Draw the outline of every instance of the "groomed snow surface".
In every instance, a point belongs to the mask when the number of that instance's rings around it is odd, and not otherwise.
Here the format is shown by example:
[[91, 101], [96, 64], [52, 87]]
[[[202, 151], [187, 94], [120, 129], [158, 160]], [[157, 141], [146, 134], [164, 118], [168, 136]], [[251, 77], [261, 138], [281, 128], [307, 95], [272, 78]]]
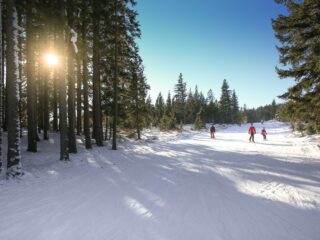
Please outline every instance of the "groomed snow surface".
[[79, 138], [78, 149], [79, 153], [71, 156], [71, 162], [65, 163], [59, 161], [58, 135], [51, 134], [51, 141], [39, 141], [39, 153], [26, 153], [25, 136], [22, 140], [23, 144], [22, 151], [25, 174], [20, 180], [0, 181], [0, 240], [190, 240], [320, 240], [320, 154], [316, 138], [301, 137], [292, 133], [288, 125], [273, 121], [263, 123], [268, 133], [268, 141], [263, 141], [260, 133], [262, 125], [257, 123], [256, 143], [248, 143], [248, 125], [236, 126], [217, 126], [216, 139], [210, 139], [208, 131], [196, 132], [187, 129], [182, 132], [162, 133], [153, 129], [145, 132], [143, 141], [121, 141], [118, 151], [112, 151], [107, 142], [105, 147], [95, 147], [88, 152]]

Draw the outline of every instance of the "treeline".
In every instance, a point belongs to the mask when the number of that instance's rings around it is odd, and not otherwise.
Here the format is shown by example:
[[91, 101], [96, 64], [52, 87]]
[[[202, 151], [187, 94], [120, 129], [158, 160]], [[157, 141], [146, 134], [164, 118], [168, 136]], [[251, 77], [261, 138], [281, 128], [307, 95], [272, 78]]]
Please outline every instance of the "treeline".
[[220, 99], [216, 99], [212, 89], [209, 90], [205, 96], [196, 86], [194, 90], [190, 89], [187, 92], [187, 86], [181, 73], [176, 84], [172, 95], [170, 91], [165, 98], [160, 91], [153, 108], [151, 104], [149, 112], [151, 112], [150, 121], [154, 126], [157, 126], [164, 130], [180, 128], [183, 124], [194, 124], [194, 129], [199, 129], [203, 128], [205, 123], [215, 123], [236, 124], [240, 124], [244, 122], [257, 122], [257, 121], [274, 119], [278, 106], [274, 101], [269, 105], [255, 109], [246, 109], [246, 107], [239, 107], [238, 97], [235, 90], [230, 90], [227, 80], [223, 80], [221, 90]]
[[251, 123], [255, 122], [266, 121], [278, 118], [278, 112], [282, 105], [275, 102], [275, 100], [273, 100], [271, 104], [266, 104], [268, 105], [262, 106], [257, 108], [247, 109], [246, 104], [242, 110], [243, 122], [247, 122]]
[[303, 132], [306, 130], [308, 134], [320, 133], [320, 61], [319, 57], [320, 53], [320, 43], [319, 39], [320, 33], [319, 23], [320, 15], [320, 0], [291, 1], [276, 0], [277, 3], [282, 4], [288, 9], [288, 14], [280, 16], [272, 21], [273, 28], [275, 32], [275, 35], [281, 44], [281, 46], [277, 47], [280, 55], [280, 64], [283, 66], [275, 68], [280, 78], [291, 78], [295, 79], [295, 84], [289, 88], [287, 92], [280, 96], [287, 101], [279, 111], [279, 117], [285, 121], [290, 121], [296, 130]]
[[37, 142], [41, 139], [46, 140], [50, 139], [49, 130], [60, 132], [60, 160], [69, 161], [69, 153], [77, 153], [76, 135], [83, 135], [86, 149], [91, 149], [94, 142], [98, 146], [103, 146], [105, 140], [112, 140], [112, 149], [117, 149], [117, 134], [120, 128], [134, 129], [139, 135], [141, 129], [147, 122], [146, 102], [147, 92], [149, 88], [144, 75], [142, 60], [139, 55], [139, 50], [135, 40], [140, 37], [140, 28], [135, 8], [136, 0], [113, 0], [109, 1], [97, 0], [88, 1], [80, 0], [8, 0], [0, 2], [1, 22], [1, 67], [0, 95], [1, 102], [0, 121], [4, 131], [8, 131], [8, 155], [0, 157], [0, 171], [8, 176], [22, 175], [20, 141], [23, 127], [28, 130], [28, 151], [38, 152]]
[[177, 82], [174, 87], [174, 93], [173, 95], [169, 92], [166, 98], [164, 98], [160, 92], [155, 103], [154, 109], [151, 110], [152, 116], [152, 121], [155, 126], [158, 126], [162, 129], [172, 129], [181, 127], [184, 124], [194, 124], [195, 129], [203, 128], [205, 123], [240, 123], [241, 121], [238, 99], [235, 90], [231, 91], [226, 80], [224, 80], [221, 89], [221, 96], [219, 101], [214, 96], [212, 89], [209, 90], [205, 97], [202, 92], [199, 92], [197, 86], [195, 88], [193, 92], [192, 89], [187, 90], [186, 82], [184, 82], [182, 74], [180, 74]]

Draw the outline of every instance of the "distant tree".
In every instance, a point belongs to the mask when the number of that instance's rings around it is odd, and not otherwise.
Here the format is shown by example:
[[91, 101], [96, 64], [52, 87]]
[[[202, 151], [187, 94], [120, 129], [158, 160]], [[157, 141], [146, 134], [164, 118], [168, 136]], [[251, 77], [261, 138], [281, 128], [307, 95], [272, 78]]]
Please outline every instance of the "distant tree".
[[177, 119], [177, 122], [181, 123], [185, 123], [186, 117], [186, 96], [187, 98], [186, 89], [186, 84], [183, 80], [183, 77], [181, 72], [178, 79], [178, 82], [175, 86], [174, 93], [175, 91], [174, 99], [175, 97], [174, 103], [174, 107], [175, 115]]
[[194, 124], [194, 128], [195, 130], [199, 130], [203, 129], [205, 125], [201, 118], [200, 114], [198, 114], [195, 120]]
[[168, 93], [166, 102], [165, 107], [165, 113], [167, 116], [172, 115], [172, 101], [170, 91]]
[[206, 98], [207, 106], [205, 112], [205, 121], [208, 123], [214, 123], [218, 121], [218, 108], [217, 103], [214, 97], [214, 95], [212, 89], [210, 89], [207, 94], [207, 100]]
[[156, 125], [159, 124], [161, 118], [164, 116], [165, 112], [165, 105], [163, 97], [161, 93], [161, 91], [158, 95], [158, 96], [155, 103], [155, 111], [156, 117], [155, 121]]
[[226, 79], [224, 79], [223, 82], [221, 89], [221, 95], [219, 103], [220, 119], [222, 123], [231, 123], [232, 119], [231, 118], [231, 96], [231, 92], [229, 88], [229, 86]]
[[236, 94], [235, 90], [232, 91], [231, 102], [231, 109], [232, 123], [240, 123], [240, 116], [239, 107], [238, 98]]

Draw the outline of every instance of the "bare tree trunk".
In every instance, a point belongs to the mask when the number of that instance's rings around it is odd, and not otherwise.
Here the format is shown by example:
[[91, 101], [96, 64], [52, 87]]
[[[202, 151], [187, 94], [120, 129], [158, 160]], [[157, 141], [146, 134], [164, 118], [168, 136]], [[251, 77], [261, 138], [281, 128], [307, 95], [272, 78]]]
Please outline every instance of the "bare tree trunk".
[[106, 113], [105, 122], [105, 136], [104, 140], [107, 141], [108, 139], [108, 129], [109, 125], [108, 116]]
[[[19, 80], [20, 78], [19, 85], [19, 111], [20, 129], [20, 138], [23, 137], [22, 117], [22, 110], [23, 112], [22, 105], [22, 82], [23, 84], [22, 77], [22, 56], [22, 51], [23, 53], [22, 47], [23, 41], [22, 34], [20, 33], [18, 38], [19, 52]], [[18, 25], [21, 26], [22, 21], [22, 17], [21, 13], [18, 12]]]
[[82, 52], [82, 58], [83, 56], [82, 62], [83, 92], [84, 115], [84, 125], [85, 145], [86, 149], [91, 149], [92, 147], [90, 134], [89, 117], [89, 113], [88, 84], [88, 79], [87, 58], [87, 52], [86, 33], [87, 23], [83, 19], [82, 26]]
[[7, 165], [7, 176], [15, 176], [22, 175], [22, 171], [20, 149], [20, 134], [18, 106], [19, 100], [19, 94], [18, 90], [19, 78], [18, 51], [18, 46], [17, 13], [14, 0], [7, 0], [7, 32], [7, 73], [8, 103], [10, 110], [8, 113], [8, 142]]
[[44, 80], [44, 97], [43, 101], [44, 109], [44, 114], [43, 131], [43, 138], [44, 140], [48, 140], [49, 138], [49, 133], [48, 135], [49, 127], [49, 103], [48, 86], [48, 78], [46, 75], [43, 80]]
[[59, 82], [59, 118], [60, 140], [60, 160], [68, 161], [69, 159], [68, 141], [67, 116], [67, 111], [66, 90], [65, 57], [64, 55], [66, 51], [64, 35], [65, 27], [65, 9], [64, 0], [59, 0], [60, 13], [59, 20], [60, 25], [58, 29], [58, 43], [60, 51], [60, 57]]
[[57, 77], [57, 71], [54, 71], [53, 74], [53, 130], [57, 132], [58, 130], [58, 94]]
[[77, 135], [80, 135], [82, 130], [82, 93], [82, 84], [81, 67], [81, 63], [79, 58], [77, 55]]
[[37, 152], [37, 141], [36, 137], [37, 133], [36, 124], [36, 114], [35, 109], [36, 105], [35, 84], [34, 85], [35, 79], [35, 70], [34, 47], [34, 40], [35, 36], [32, 24], [33, 14], [33, 0], [29, 0], [27, 7], [26, 37], [27, 59], [27, 112], [28, 134], [28, 151]]
[[117, 4], [117, 0], [115, 0], [115, 64], [114, 62], [115, 70], [113, 85], [113, 94], [114, 92], [113, 99], [114, 108], [113, 119], [113, 131], [112, 146], [112, 150], [117, 150], [117, 132], [118, 104], [118, 23], [117, 14], [118, 16]]
[[100, 56], [99, 52], [100, 26], [99, 28], [100, 22], [100, 16], [99, 1], [92, 0], [93, 8], [93, 135], [96, 140], [97, 146], [103, 146], [103, 134], [102, 123], [101, 108], [100, 85]]
[[68, 27], [66, 30], [66, 45], [68, 48], [68, 122], [69, 120], [68, 136], [69, 152], [73, 153], [77, 153], [76, 139], [75, 134], [75, 82], [74, 78], [75, 70], [74, 58], [75, 56], [75, 50], [72, 41], [71, 42], [72, 32], [71, 32], [73, 25], [73, 0], [68, 0], [67, 3], [67, 17]]
[[2, 50], [3, 52], [2, 37], [2, 0], [0, 0], [0, 47], [1, 45], [0, 50], [0, 176], [2, 176], [4, 171], [3, 170], [3, 166], [2, 147], [2, 120], [3, 110], [2, 106], [3, 102], [2, 95], [3, 97], [3, 59]]
[[[1, 108], [1, 114], [2, 112], [1, 120], [1, 124], [0, 126], [1, 130], [4, 129], [5, 108], [4, 106], [5, 102], [4, 85], [4, 78], [5, 78], [4, 74], [5, 56], [5, 52], [4, 35], [4, 27], [3, 27], [2, 26], [1, 32], [1, 46], [0, 44], [1, 50], [1, 59], [2, 59], [1, 74], [2, 87], [1, 94], [2, 92], [1, 99], [2, 103]], [[2, 25], [3, 26], [4, 23], [3, 19], [3, 15], [2, 15], [0, 20]]]

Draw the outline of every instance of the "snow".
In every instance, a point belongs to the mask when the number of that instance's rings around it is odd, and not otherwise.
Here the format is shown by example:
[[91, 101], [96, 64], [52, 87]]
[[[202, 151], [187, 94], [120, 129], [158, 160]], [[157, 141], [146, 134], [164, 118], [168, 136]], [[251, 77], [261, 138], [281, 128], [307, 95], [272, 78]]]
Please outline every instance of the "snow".
[[[208, 131], [194, 132], [189, 125], [184, 131], [164, 133], [154, 129], [144, 131], [142, 141], [124, 141], [119, 144], [119, 150], [113, 152], [107, 142], [105, 147], [95, 147], [91, 150], [85, 150], [81, 138], [78, 145], [79, 153], [71, 156], [71, 163], [59, 162], [58, 136], [53, 134], [48, 142], [40, 141], [38, 153], [27, 153], [25, 143], [27, 137], [23, 138], [22, 152], [25, 175], [19, 180], [0, 181], [0, 205], [5, 207], [0, 208], [0, 239], [11, 240], [69, 239], [86, 240], [93, 239], [137, 240], [148, 239], [181, 240], [207, 239], [228, 240], [236, 239], [245, 240], [281, 240], [286, 239], [309, 240], [320, 239], [320, 156], [317, 144], [318, 137], [301, 137], [291, 132], [288, 125], [274, 121], [263, 123], [268, 133], [268, 140], [263, 142], [261, 134], [256, 134], [256, 143], [248, 143], [248, 125], [236, 126], [216, 126], [217, 131], [215, 139], [210, 139]], [[262, 124], [256, 123], [257, 133], [261, 132]]]
[[71, 41], [73, 45], [75, 53], [78, 53], [77, 41], [78, 35], [77, 37], [77, 32], [75, 30], [71, 29]]

